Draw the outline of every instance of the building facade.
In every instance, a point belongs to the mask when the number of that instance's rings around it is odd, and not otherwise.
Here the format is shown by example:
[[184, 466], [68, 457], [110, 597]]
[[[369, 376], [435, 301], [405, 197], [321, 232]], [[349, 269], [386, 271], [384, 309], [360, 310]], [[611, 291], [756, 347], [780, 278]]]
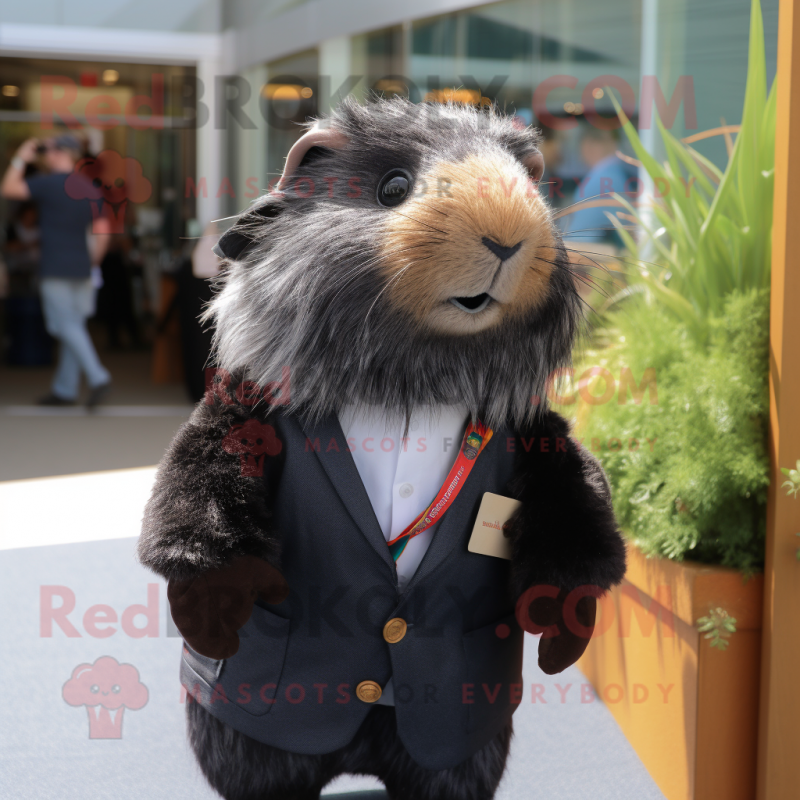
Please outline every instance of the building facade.
[[[177, 0], [168, 4], [155, 2], [54, 0], [29, 6], [0, 0], [0, 154], [7, 159], [24, 136], [40, 134], [43, 125], [70, 123], [61, 112], [67, 106], [94, 149], [111, 148], [139, 159], [155, 184], [151, 198], [138, 209], [137, 224], [157, 228], [168, 246], [206, 222], [237, 213], [265, 190], [281, 170], [283, 158], [307, 117], [328, 111], [342, 95], [404, 95], [415, 101], [450, 99], [497, 104], [521, 122], [541, 126], [553, 203], [570, 203], [591, 166], [588, 154], [627, 148], [617, 129], [608, 89], [613, 88], [646, 144], [657, 155], [656, 114], [677, 137], [739, 122], [744, 88], [750, 0], [505, 0], [476, 6], [463, 0], [408, 0], [400, 4], [370, 0]], [[771, 79], [776, 59], [778, 1], [762, 0]], [[722, 166], [726, 160], [724, 136], [698, 142], [698, 150]], [[74, 102], [58, 104], [74, 88]]]

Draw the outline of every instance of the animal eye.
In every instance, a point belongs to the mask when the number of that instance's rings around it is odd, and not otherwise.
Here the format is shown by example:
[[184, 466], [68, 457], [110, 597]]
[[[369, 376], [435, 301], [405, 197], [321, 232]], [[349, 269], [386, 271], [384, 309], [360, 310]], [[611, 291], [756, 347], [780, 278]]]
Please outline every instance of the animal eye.
[[99, 692], [99, 686], [95, 684], [96, 685], [92, 685], [90, 688], [91, 693], [95, 693], [95, 694]]
[[382, 178], [378, 187], [377, 198], [379, 203], [384, 206], [389, 207], [397, 206], [404, 201], [411, 191], [412, 182], [409, 174], [402, 170], [396, 169], [389, 172]]
[[118, 685], [116, 684], [112, 686], [112, 692], [114, 693], [118, 693], [121, 691], [121, 687]]

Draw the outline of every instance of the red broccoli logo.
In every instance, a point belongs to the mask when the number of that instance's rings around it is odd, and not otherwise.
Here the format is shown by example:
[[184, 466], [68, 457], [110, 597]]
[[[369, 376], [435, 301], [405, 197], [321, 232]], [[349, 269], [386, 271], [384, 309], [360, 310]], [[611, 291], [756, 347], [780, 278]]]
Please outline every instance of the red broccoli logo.
[[149, 695], [147, 687], [140, 682], [138, 670], [131, 664], [120, 664], [114, 657], [104, 656], [99, 658], [92, 664], [81, 664], [74, 669], [71, 678], [63, 685], [62, 698], [71, 706], [86, 705], [89, 722], [89, 739], [121, 739], [124, 709], [138, 710], [147, 703]]
[[67, 179], [64, 189], [70, 197], [77, 200], [90, 199], [94, 221], [103, 216], [111, 221], [112, 233], [123, 233], [125, 214], [128, 203], [141, 203], [149, 199], [152, 192], [151, 182], [143, 176], [142, 165], [137, 159], [130, 157], [124, 158], [114, 150], [103, 150], [98, 156], [82, 158]]
[[264, 454], [272, 456], [278, 455], [282, 449], [282, 443], [277, 437], [274, 428], [267, 424], [262, 424], [253, 418], [244, 423], [232, 426], [222, 443], [222, 447], [227, 453], [240, 455], [241, 475], [245, 477], [263, 477]]

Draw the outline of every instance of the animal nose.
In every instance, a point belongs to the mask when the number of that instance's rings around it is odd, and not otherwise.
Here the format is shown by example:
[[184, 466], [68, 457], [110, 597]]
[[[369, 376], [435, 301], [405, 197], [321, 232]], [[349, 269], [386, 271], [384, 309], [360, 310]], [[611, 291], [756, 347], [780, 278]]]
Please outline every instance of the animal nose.
[[482, 239], [482, 243], [494, 254], [502, 261], [504, 261], [513, 256], [520, 248], [522, 244], [521, 241], [512, 246], [504, 246], [485, 236]]

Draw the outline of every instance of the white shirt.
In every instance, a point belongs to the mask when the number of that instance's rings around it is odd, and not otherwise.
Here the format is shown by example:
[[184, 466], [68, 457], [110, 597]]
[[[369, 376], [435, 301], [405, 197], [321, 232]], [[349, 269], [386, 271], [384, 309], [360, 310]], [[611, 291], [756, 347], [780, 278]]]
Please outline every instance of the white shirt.
[[[411, 522], [429, 506], [444, 483], [459, 451], [468, 416], [466, 406], [441, 406], [420, 408], [412, 414], [407, 435], [404, 439], [405, 419], [387, 419], [383, 408], [371, 406], [357, 414], [354, 406], [346, 406], [339, 412], [339, 421], [382, 531], [387, 542], [399, 535]], [[410, 540], [396, 563], [401, 592], [417, 569], [436, 531], [438, 523]]]
[[[339, 421], [379, 524], [387, 542], [399, 535], [411, 522], [429, 506], [444, 483], [459, 451], [468, 416], [467, 407], [447, 406], [421, 408], [413, 413], [405, 436], [405, 419], [387, 419], [383, 409], [375, 405], [357, 412], [354, 406], [344, 406], [339, 414]], [[420, 564], [438, 527], [436, 522], [422, 533], [411, 539], [396, 563], [399, 591], [403, 591]], [[394, 706], [393, 680], [391, 676], [377, 703], [383, 705]]]

